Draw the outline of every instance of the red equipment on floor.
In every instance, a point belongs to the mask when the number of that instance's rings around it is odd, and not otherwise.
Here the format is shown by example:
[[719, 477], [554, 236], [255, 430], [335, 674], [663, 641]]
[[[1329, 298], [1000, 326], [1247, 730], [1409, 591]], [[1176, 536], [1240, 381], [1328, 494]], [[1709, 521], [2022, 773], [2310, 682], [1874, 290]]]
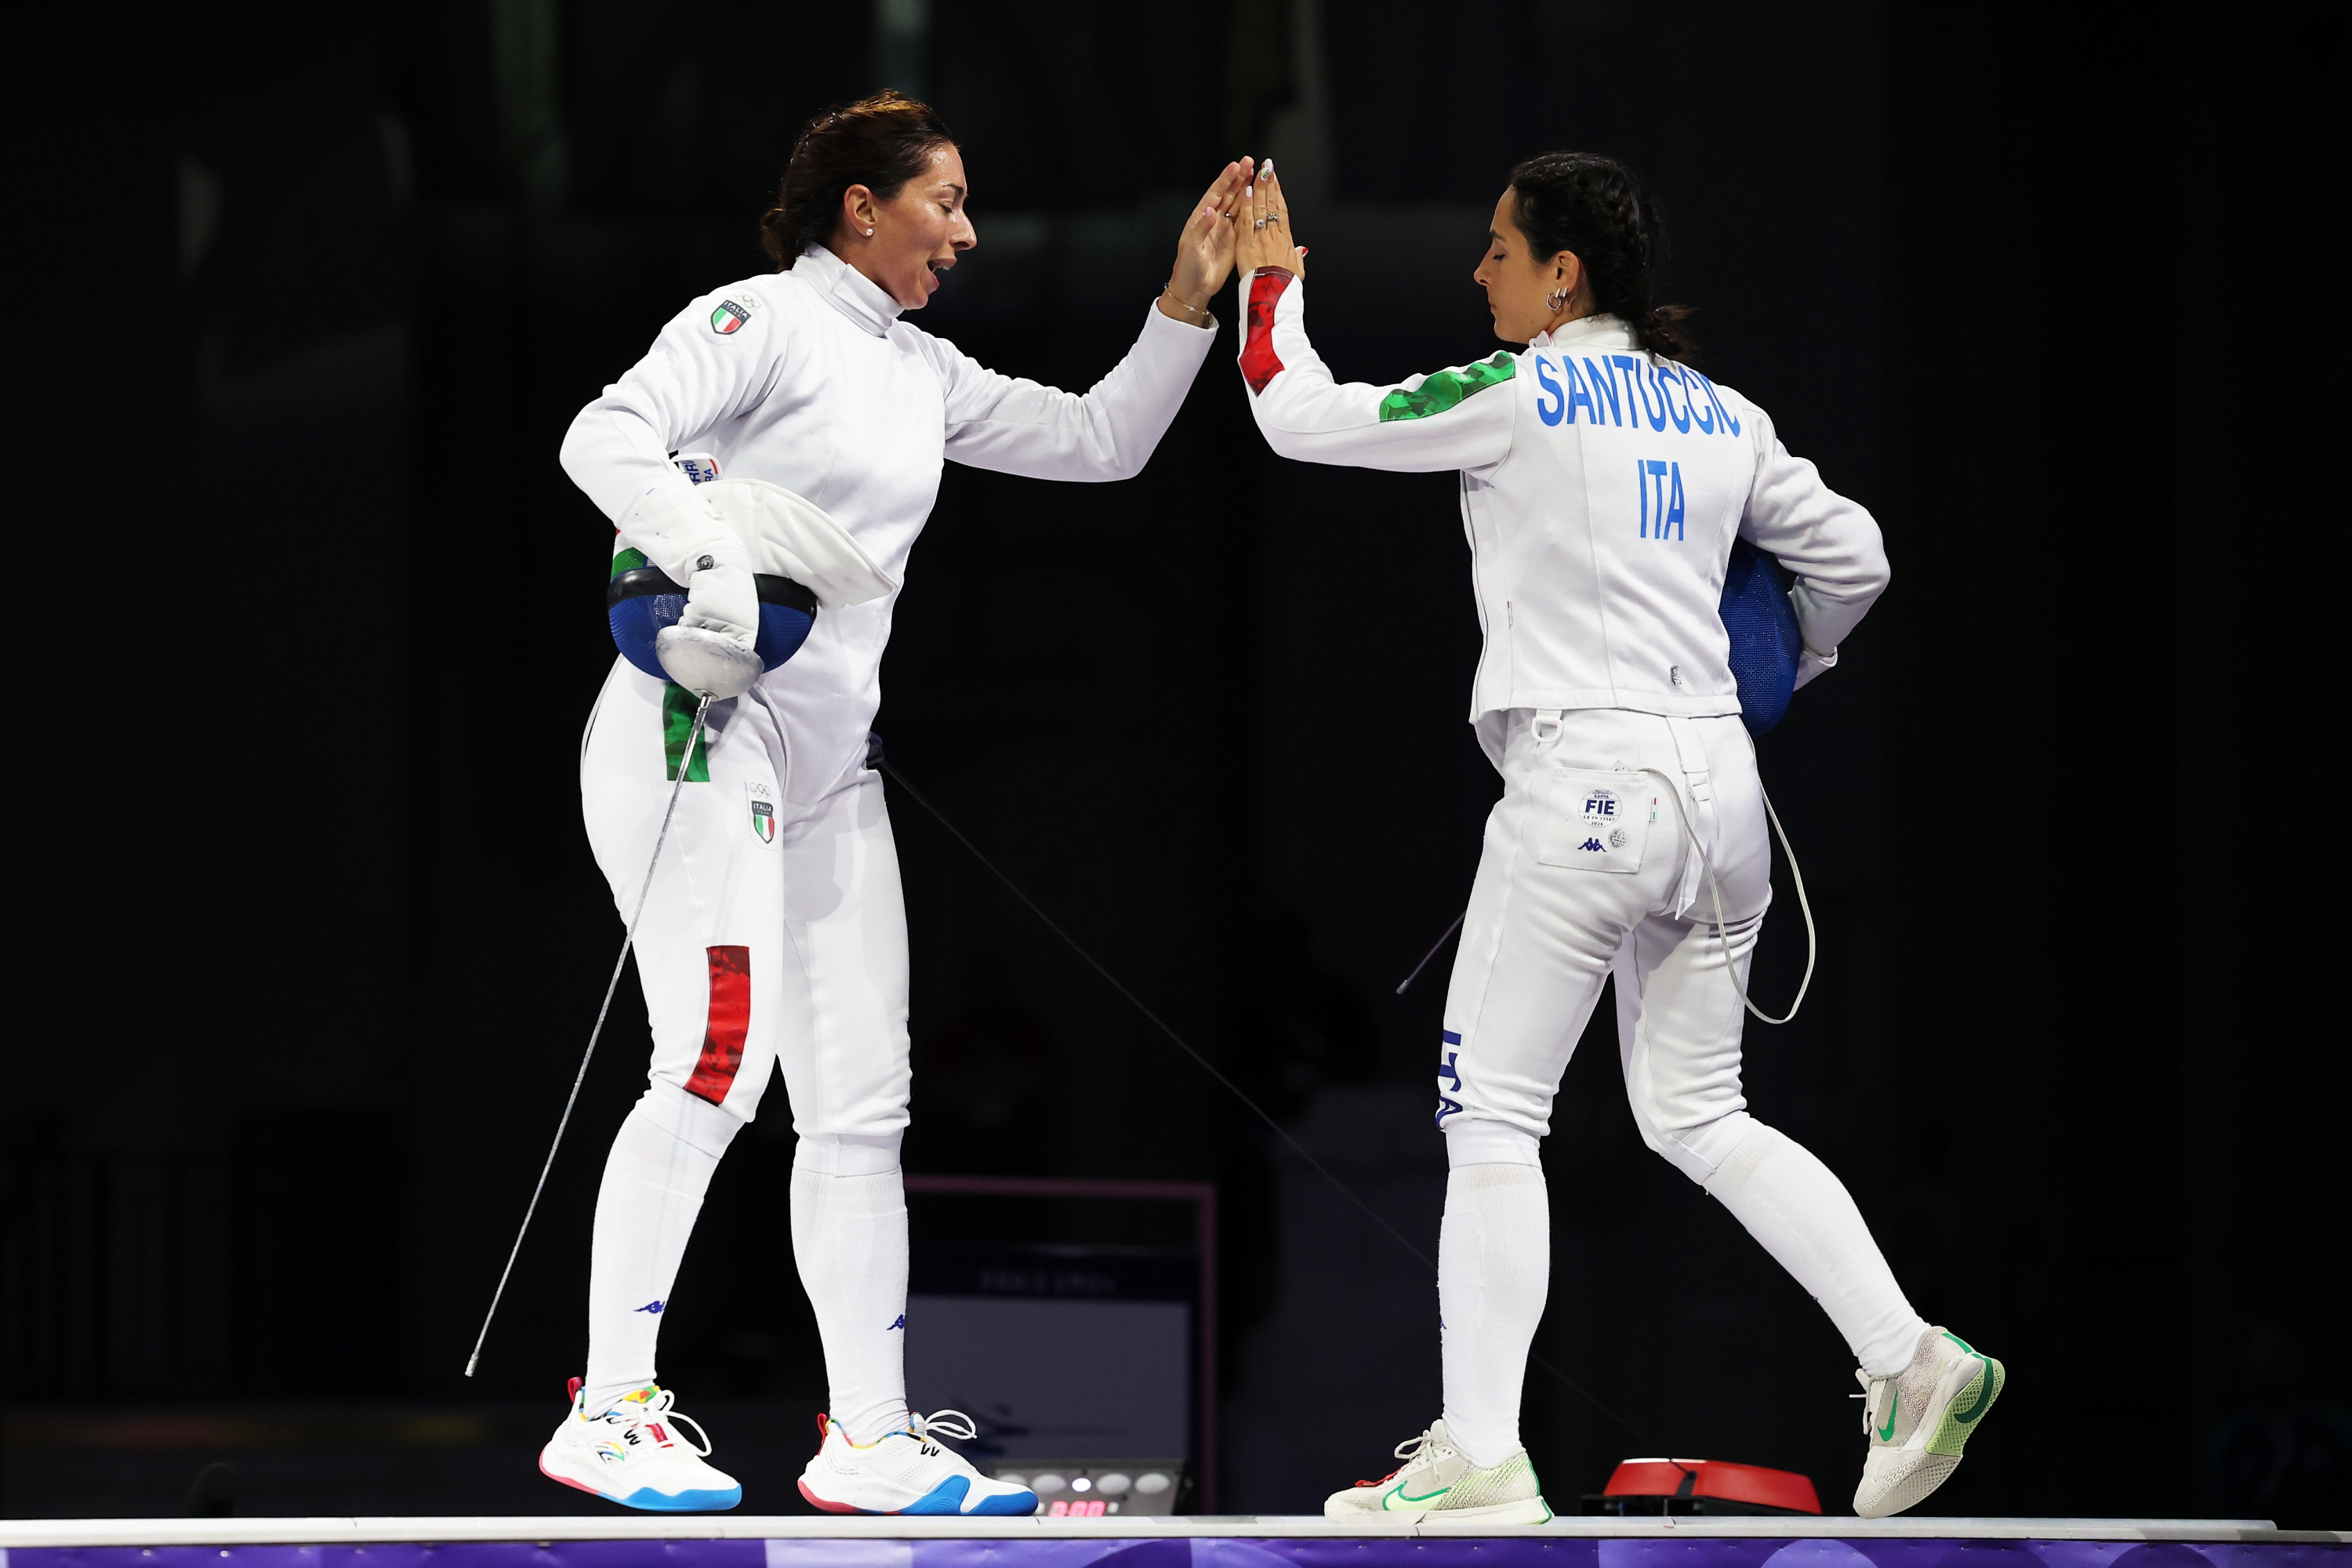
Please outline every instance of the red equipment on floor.
[[1584, 1499], [1587, 1514], [1703, 1514], [1724, 1515], [1822, 1514], [1822, 1508], [1812, 1480], [1800, 1473], [1724, 1461], [1643, 1458], [1620, 1462], [1601, 1494]]

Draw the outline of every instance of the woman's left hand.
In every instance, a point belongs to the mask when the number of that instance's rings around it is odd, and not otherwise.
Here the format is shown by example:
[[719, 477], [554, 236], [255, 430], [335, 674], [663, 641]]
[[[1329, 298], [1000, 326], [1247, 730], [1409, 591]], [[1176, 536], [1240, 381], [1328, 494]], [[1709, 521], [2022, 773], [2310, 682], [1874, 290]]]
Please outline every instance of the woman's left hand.
[[1253, 162], [1246, 158], [1229, 163], [1202, 198], [1181, 233], [1169, 283], [1159, 303], [1163, 313], [1205, 326], [1208, 302], [1231, 275], [1235, 247], [1234, 213], [1247, 201]]

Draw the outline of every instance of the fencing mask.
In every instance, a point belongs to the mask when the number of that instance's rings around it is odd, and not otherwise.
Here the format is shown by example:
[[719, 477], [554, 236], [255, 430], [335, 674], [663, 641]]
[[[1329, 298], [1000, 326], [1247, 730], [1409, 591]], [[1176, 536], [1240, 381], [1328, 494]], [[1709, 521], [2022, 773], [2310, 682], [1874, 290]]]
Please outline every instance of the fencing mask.
[[[897, 580], [880, 569], [839, 522], [806, 499], [763, 480], [720, 478], [714, 458], [693, 452], [673, 459], [740, 540], [753, 570], [760, 610], [754, 647], [765, 670], [772, 670], [794, 655], [810, 635], [817, 611], [868, 603], [897, 589]], [[686, 590], [630, 542], [632, 521], [625, 518], [606, 593], [608, 621], [615, 647], [632, 665], [657, 680], [669, 679], [655, 653], [659, 632], [677, 623], [685, 610]]]
[[1781, 720], [1793, 692], [1802, 643], [1787, 583], [1777, 561], [1743, 539], [1734, 538], [1718, 613], [1729, 638], [1729, 663], [1737, 686], [1743, 722], [1752, 736], [1759, 736]]
[[[655, 654], [658, 633], [679, 621], [686, 605], [686, 590], [658, 569], [647, 564], [642, 552], [627, 547], [615, 553], [606, 594], [608, 622], [615, 647], [633, 666], [657, 680], [670, 680]], [[759, 603], [759, 625], [754, 647], [765, 670], [773, 670], [797, 652], [812, 629], [819, 601], [810, 589], [785, 576], [761, 574], [755, 576]]]

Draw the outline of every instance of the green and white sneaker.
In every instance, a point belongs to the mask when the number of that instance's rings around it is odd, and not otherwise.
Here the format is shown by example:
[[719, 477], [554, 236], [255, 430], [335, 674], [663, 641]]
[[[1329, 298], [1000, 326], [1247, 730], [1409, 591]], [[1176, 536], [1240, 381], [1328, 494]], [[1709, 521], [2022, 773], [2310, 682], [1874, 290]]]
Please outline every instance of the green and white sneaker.
[[1401, 1468], [1377, 1481], [1362, 1481], [1327, 1499], [1326, 1518], [1338, 1522], [1475, 1522], [1483, 1526], [1546, 1523], [1554, 1517], [1540, 1495], [1537, 1476], [1523, 1447], [1493, 1467], [1478, 1468], [1450, 1443], [1443, 1419], [1419, 1436], [1394, 1448]]
[[1927, 1499], [1958, 1467], [1964, 1444], [2005, 1385], [2004, 1366], [1937, 1325], [1925, 1329], [1910, 1364], [1895, 1377], [1874, 1379], [1857, 1368], [1856, 1376], [1864, 1390], [1864, 1428], [1870, 1441], [1864, 1474], [1853, 1500], [1854, 1513], [1868, 1519], [1902, 1512]]

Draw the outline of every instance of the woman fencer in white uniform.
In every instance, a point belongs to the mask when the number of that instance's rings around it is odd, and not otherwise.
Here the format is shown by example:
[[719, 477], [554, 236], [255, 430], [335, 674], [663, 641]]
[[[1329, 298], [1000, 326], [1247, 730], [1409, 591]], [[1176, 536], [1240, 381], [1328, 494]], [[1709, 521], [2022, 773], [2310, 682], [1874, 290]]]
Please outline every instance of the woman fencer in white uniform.
[[1550, 1518], [1517, 1432], [1521, 1381], [1548, 1289], [1549, 1206], [1538, 1150], [1568, 1058], [1613, 972], [1626, 1090], [1644, 1142], [1718, 1199], [1822, 1306], [1857, 1356], [1870, 1441], [1855, 1512], [1876, 1517], [1913, 1506], [1940, 1484], [2002, 1384], [2003, 1368], [1912, 1310], [1843, 1184], [1817, 1158], [1746, 1110], [1740, 1076], [1745, 976], [1769, 895], [1766, 808], [1717, 612], [1735, 536], [1792, 572], [1805, 681], [1823, 670], [1889, 578], [1877, 525], [1780, 444], [1762, 409], [1692, 369], [1674, 313], [1652, 304], [1661, 225], [1632, 173], [1594, 154], [1553, 153], [1514, 170], [1477, 270], [1507, 353], [1391, 385], [1335, 383], [1307, 341], [1303, 265], [1272, 169], [1255, 178], [1238, 247], [1248, 323], [1240, 362], [1258, 426], [1278, 454], [1307, 461], [1406, 471], [1456, 470], [1485, 642], [1469, 716], [1504, 787], [1489, 818], [1445, 1005], [1437, 1116], [1451, 1165], [1439, 1252], [1443, 1418], [1398, 1449], [1400, 1469], [1332, 1496], [1326, 1513], [1516, 1522]]
[[[781, 1063], [797, 1137], [791, 1195], [792, 1246], [823, 1340], [830, 1388], [821, 1445], [800, 1480], [808, 1500], [830, 1511], [1029, 1514], [1034, 1493], [984, 1478], [934, 1436], [970, 1429], [909, 1412], [902, 1373], [908, 1242], [898, 1149], [908, 1118], [908, 961], [901, 888], [881, 778], [866, 761], [898, 583], [935, 499], [943, 459], [1043, 479], [1109, 481], [1139, 473], [1170, 424], [1213, 341], [1208, 301], [1231, 271], [1234, 204], [1245, 198], [1246, 172], [1230, 164], [1189, 217], [1169, 279], [1124, 360], [1084, 396], [993, 373], [908, 322], [976, 241], [958, 146], [929, 108], [888, 92], [818, 118], [799, 141], [761, 237], [779, 268], [697, 299], [663, 329], [649, 353], [576, 417], [561, 451], [565, 471], [617, 525], [615, 570], [649, 564], [688, 589], [685, 615], [663, 638], [664, 681], [616, 659], [583, 748], [583, 809], [593, 847], [625, 920], [634, 908], [681, 762], [687, 774], [635, 943], [655, 1042], [649, 1086], [614, 1141], [594, 1219], [587, 1372], [541, 1464], [551, 1478], [639, 1509], [733, 1507], [741, 1489], [704, 1460], [656, 1379], [656, 1334], [710, 1173]], [[774, 570], [778, 549], [821, 603], [806, 641], [788, 661], [761, 674], [757, 574]], [[700, 744], [686, 745], [702, 696], [713, 697]]]

